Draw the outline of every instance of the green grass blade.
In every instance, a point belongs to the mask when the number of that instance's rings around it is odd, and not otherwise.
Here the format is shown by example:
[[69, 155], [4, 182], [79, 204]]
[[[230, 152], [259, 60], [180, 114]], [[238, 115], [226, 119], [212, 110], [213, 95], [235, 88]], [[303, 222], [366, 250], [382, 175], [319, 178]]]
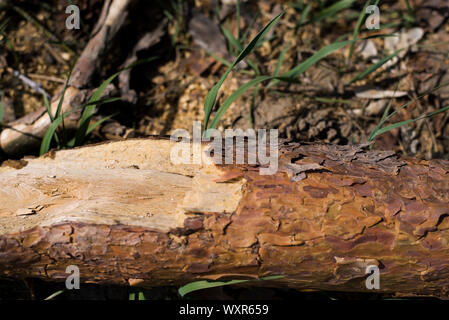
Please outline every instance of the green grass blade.
[[6, 27], [8, 23], [9, 19], [8, 18], [4, 20], [0, 25], [0, 33], [4, 33], [4, 32], [6, 29]]
[[[392, 97], [389, 101], [389, 102], [383, 113], [382, 117], [380, 121], [370, 135], [368, 141], [373, 141], [374, 134], [380, 129], [387, 120], [390, 109], [391, 109], [393, 99]], [[395, 87], [394, 94], [396, 93], [399, 86], [399, 82]]]
[[207, 51], [206, 52], [206, 53], [214, 58], [221, 63], [228, 67], [228, 68], [232, 66], [232, 62], [229, 61], [224, 58], [221, 57], [211, 52]]
[[[230, 67], [232, 64], [233, 63], [215, 54], [208, 51], [206, 51], [207, 54], [211, 56], [218, 61], [228, 67]], [[238, 70], [240, 73], [250, 75], [254, 75], [255, 71], [257, 75], [257, 71], [258, 72], [257, 66], [253, 66], [253, 71], [246, 70], [242, 69]]]
[[[114, 113], [114, 114], [104, 117], [95, 123], [89, 126], [88, 131], [87, 129], [86, 135], [88, 135], [97, 127], [106, 121], [117, 115], [118, 115], [118, 113]], [[75, 138], [73, 138], [67, 143], [67, 147], [71, 148], [75, 146]], [[118, 100], [120, 100], [119, 98]]]
[[[279, 72], [284, 60], [286, 52], [287, 52], [289, 48], [289, 44], [287, 44], [283, 49], [280, 54], [277, 62], [273, 76], [276, 77], [279, 75]], [[272, 81], [268, 84], [267, 88], [271, 87], [273, 85], [273, 81]]]
[[204, 289], [223, 286], [236, 284], [246, 282], [251, 280], [233, 280], [225, 282], [215, 281], [217, 282], [210, 282], [205, 280], [203, 281], [198, 281], [191, 283], [188, 284], [178, 289], [178, 293], [179, 293], [181, 297], [183, 297], [187, 294], [196, 291]]
[[163, 10], [163, 14], [169, 19], [171, 20], [174, 19], [173, 15], [167, 10]]
[[266, 80], [273, 79], [272, 83], [274, 84], [281, 80], [286, 81], [290, 79], [293, 80], [300, 74], [308, 69], [312, 65], [334, 51], [339, 49], [344, 46], [352, 42], [352, 40], [332, 44], [320, 50], [311, 57], [293, 69], [288, 72], [283, 74], [282, 78], [276, 78], [272, 76], [261, 76], [254, 79], [248, 82], [235, 91], [232, 95], [227, 98], [220, 107], [212, 121], [209, 128], [216, 128], [219, 121], [225, 112], [234, 101], [238, 98], [247, 90], [253, 86], [257, 85], [262, 82]]
[[349, 81], [349, 84], [353, 83], [365, 77], [371, 73], [375, 71], [390, 60], [398, 55], [403, 49], [401, 49], [396, 51], [392, 54], [388, 56], [383, 58], [376, 63], [372, 65], [365, 70]]
[[377, 125], [370, 135], [368, 139], [368, 141], [373, 141], [374, 138], [376, 134], [380, 129], [386, 121], [389, 111], [391, 108], [392, 103], [393, 99], [391, 98], [384, 112], [380, 122]]
[[49, 151], [51, 142], [59, 125], [62, 123], [65, 117], [76, 110], [77, 109], [73, 109], [55, 118], [48, 128], [45, 134], [41, 144], [40, 151], [40, 155], [42, 155], [48, 152]]
[[[64, 85], [60, 99], [58, 104], [56, 112], [54, 116], [54, 118], [57, 118], [59, 116], [61, 109], [65, 94], [71, 76], [72, 70], [74, 68], [71, 68], [69, 73], [66, 79], [66, 81]], [[51, 114], [51, 109], [50, 111], [50, 116]]]
[[[53, 122], [54, 120], [51, 110], [51, 106], [49, 102], [46, 94], [44, 92], [43, 95], [44, 103], [48, 116], [49, 114], [50, 121]], [[59, 143], [60, 145], [59, 139], [56, 133], [54, 137], [59, 146]], [[61, 99], [63, 99], [62, 96]]]
[[[42, 141], [40, 151], [40, 155], [44, 154], [48, 152], [53, 138], [57, 139], [57, 137], [55, 133], [58, 127], [66, 116], [75, 111], [86, 106], [86, 105], [104, 103], [115, 101], [121, 99], [119, 98], [109, 98], [107, 99], [103, 99], [96, 101], [91, 102], [68, 111], [62, 115], [61, 115], [53, 120], [46, 132]], [[71, 146], [73, 147], [74, 143], [74, 140], [72, 144]]]
[[337, 50], [338, 50], [351, 43], [355, 41], [351, 40], [346, 40], [348, 41], [337, 42], [333, 43], [322, 48], [309, 58], [299, 65], [288, 72], [281, 75], [284, 77], [288, 77], [295, 78], [305, 71], [311, 66], [320, 60]]
[[117, 101], [121, 100], [121, 97], [112, 97], [114, 98], [109, 98], [101, 99], [94, 101], [89, 102], [82, 105], [81, 108], [84, 108], [91, 105], [95, 105], [111, 103]]
[[240, 40], [242, 43], [246, 40], [248, 36], [250, 31], [254, 25], [254, 24], [257, 20], [259, 18], [260, 14], [261, 13], [257, 12], [251, 21], [246, 29], [244, 34], [242, 36]]
[[46, 108], [46, 110], [48, 114], [51, 121], [52, 123], [53, 119], [53, 116], [51, 111], [51, 107], [46, 94], [44, 92], [43, 94], [44, 104]]
[[[222, 31], [228, 42], [233, 48], [239, 52], [242, 50], [242, 46], [238, 39], [234, 37], [227, 27], [221, 26]], [[230, 49], [232, 49], [231, 47]]]
[[86, 134], [88, 135], [89, 134], [97, 127], [106, 121], [119, 114], [117, 113], [115, 113], [104, 117], [95, 123], [89, 126], [89, 127]]
[[176, 42], [178, 38], [179, 32], [181, 27], [183, 14], [183, 9], [182, 0], [178, 0], [178, 2], [173, 6], [175, 6], [176, 20], [175, 30], [172, 39], [172, 44], [173, 46]]
[[227, 98], [220, 107], [214, 117], [210, 124], [210, 129], [216, 128], [220, 119], [232, 103], [250, 88], [266, 80], [273, 79], [273, 77], [271, 76], [260, 76], [253, 79], [251, 80], [240, 87]]
[[279, 74], [280, 69], [283, 63], [283, 61], [285, 57], [285, 55], [289, 47], [288, 43], [283, 49], [280, 54], [276, 66], [274, 73], [274, 77], [277, 77]]
[[[96, 106], [96, 104], [89, 104], [84, 110], [82, 114], [79, 127], [76, 133], [75, 142], [75, 146], [79, 146], [83, 143], [86, 136], [88, 127]], [[117, 72], [102, 83], [94, 93], [90, 99], [89, 102], [95, 101], [99, 99], [108, 85], [118, 76], [120, 72]]]
[[300, 18], [297, 23], [296, 25], [296, 29], [297, 29], [304, 24], [310, 13], [312, 7], [312, 3], [309, 3], [304, 9], [302, 13], [301, 14]]
[[146, 300], [146, 299], [144, 294], [141, 290], [138, 295], [138, 300], [140, 300], [141, 301]]
[[398, 37], [398, 34], [392, 33], [388, 33], [386, 34], [377, 34], [368, 36], [361, 38], [357, 39], [360, 40], [379, 39], [390, 37]]
[[75, 140], [75, 146], [79, 146], [83, 144], [85, 137], [86, 139], [87, 132], [91, 118], [94, 112], [96, 105], [92, 102], [98, 101], [106, 88], [122, 71], [130, 69], [134, 67], [143, 63], [149, 62], [157, 58], [155, 57], [149, 57], [151, 58], [140, 60], [135, 62], [123, 69], [117, 72], [104, 81], [97, 89], [91, 97], [89, 101], [82, 114], [79, 127], [76, 133]]
[[256, 75], [260, 75], [260, 71], [258, 67], [257, 68], [257, 64], [250, 59], [248, 58], [246, 61], [248, 64], [253, 70]]
[[[356, 40], [360, 31], [362, 25], [365, 20], [366, 16], [366, 8], [370, 5], [371, 1], [372, 0], [367, 0], [360, 14], [357, 22], [356, 27], [354, 30], [352, 39], [355, 40]], [[349, 51], [348, 62], [351, 60], [353, 54], [355, 43], [355, 42], [351, 44]], [[379, 1], [379, 0], [376, 0], [374, 4], [376, 7]]]
[[327, 8], [326, 8], [319, 13], [316, 17], [312, 19], [312, 22], [317, 22], [322, 21], [322, 20], [327, 18], [327, 17], [336, 15], [338, 12], [343, 10], [351, 6], [355, 1], [356, 0], [341, 0]]
[[220, 281], [214, 281], [212, 282], [204, 280], [205, 281], [198, 281], [190, 283], [178, 289], [178, 293], [179, 293], [181, 297], [183, 297], [189, 293], [199, 290], [215, 287], [230, 285], [247, 282], [249, 281], [268, 280], [273, 280], [285, 277], [283, 276], [267, 276], [269, 277], [264, 277], [259, 279], [251, 280], [233, 280], [224, 282]]
[[204, 104], [204, 111], [205, 115], [204, 126], [204, 130], [208, 129], [209, 120], [213, 108], [215, 104], [216, 99], [219, 90], [225, 80], [234, 67], [248, 55], [250, 54], [259, 42], [269, 31], [278, 21], [281, 18], [285, 11], [283, 11], [278, 15], [265, 26], [250, 42], [241, 52], [232, 64], [213, 88], [211, 89], [206, 97]]
[[49, 301], [47, 300], [51, 300], [57, 296], [63, 293], [66, 290], [60, 290], [52, 294], [43, 300]]
[[426, 92], [420, 96], [402, 105], [397, 109], [387, 116], [385, 120], [386, 121], [392, 118], [396, 113], [405, 108], [414, 102], [418, 101], [419, 100], [425, 96], [430, 95], [428, 94], [432, 93], [441, 88], [449, 85], [449, 82], [448, 82], [434, 88]]
[[[375, 128], [370, 135], [370, 136], [367, 141], [373, 141], [375, 136], [379, 135], [381, 133], [378, 133], [380, 129], [384, 124], [384, 123], [390, 119], [398, 112], [413, 103], [443, 87], [449, 85], [449, 83], [444, 83], [424, 93], [415, 99], [412, 100], [402, 105], [390, 114], [389, 113], [393, 99], [390, 99], [389, 103], [384, 112], [380, 122], [378, 124]], [[397, 85], [395, 91], [395, 93], [398, 87]]]
[[280, 76], [281, 79], [275, 79], [272, 85], [277, 84], [280, 80], [285, 81], [289, 79], [293, 79], [297, 77], [304, 72], [310, 67], [322, 59], [335, 51], [340, 49], [345, 46], [352, 43], [355, 40], [348, 40], [346, 41], [336, 42], [326, 46], [322, 48], [313, 55], [297, 66], [291, 70], [285, 73]]
[[[57, 109], [53, 118], [54, 119], [58, 117], [61, 111], [61, 110], [65, 95], [71, 75], [73, 68], [73, 66], [70, 70], [63, 88], [61, 96], [58, 103]], [[63, 120], [62, 122], [62, 126], [64, 143], [66, 140], [66, 135], [65, 124]], [[50, 120], [52, 118], [50, 105], [49, 104], [47, 100], [48, 105], [47, 112], [49, 111]], [[58, 144], [60, 143], [58, 138], [55, 134], [55, 140], [56, 138]]]
[[296, 9], [301, 10], [304, 8], [304, 4], [303, 0], [295, 0], [297, 1], [293, 3], [292, 6], [292, 7]]
[[446, 111], [449, 110], [449, 105], [427, 114], [421, 117], [404, 121], [402, 121], [392, 124], [380, 129], [374, 134], [373, 139], [377, 136], [384, 133], [396, 128], [421, 120], [431, 117]]
[[241, 27], [240, 20], [241, 16], [240, 7], [240, 1], [238, 0], [236, 2], [236, 14], [237, 32], [237, 39], [239, 42], [240, 44], [241, 38], [240, 39], [241, 34]]

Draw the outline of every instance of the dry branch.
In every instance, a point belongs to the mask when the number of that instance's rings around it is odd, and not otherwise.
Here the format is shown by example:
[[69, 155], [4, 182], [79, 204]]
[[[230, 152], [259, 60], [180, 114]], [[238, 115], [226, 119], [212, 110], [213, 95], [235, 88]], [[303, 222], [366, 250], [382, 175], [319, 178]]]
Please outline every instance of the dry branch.
[[92, 36], [79, 59], [74, 67], [72, 76], [69, 84], [77, 88], [82, 88], [91, 84], [92, 77], [99, 68], [104, 58], [105, 54], [114, 42], [113, 40], [119, 31], [123, 26], [128, 13], [128, 8], [132, 1], [130, 0], [112, 0], [112, 4], [110, 0], [105, 2], [99, 21], [95, 27]]
[[[264, 284], [304, 289], [351, 291], [365, 291], [365, 270], [368, 265], [377, 265], [380, 269], [380, 292], [426, 295], [446, 296], [449, 286], [449, 162], [440, 160], [427, 161], [399, 158], [391, 152], [367, 151], [358, 146], [305, 145], [281, 143], [279, 171], [273, 175], [260, 175], [257, 167], [252, 165], [174, 165], [170, 160], [170, 151], [176, 143], [167, 139], [155, 138], [115, 142], [50, 153], [43, 157], [4, 163], [0, 171], [0, 275], [19, 278], [32, 277], [63, 281], [67, 265], [76, 265], [80, 267], [82, 281], [101, 283], [138, 284], [144, 286], [179, 284], [201, 279], [250, 278], [283, 274], [284, 278]], [[302, 180], [297, 176], [306, 174]]]

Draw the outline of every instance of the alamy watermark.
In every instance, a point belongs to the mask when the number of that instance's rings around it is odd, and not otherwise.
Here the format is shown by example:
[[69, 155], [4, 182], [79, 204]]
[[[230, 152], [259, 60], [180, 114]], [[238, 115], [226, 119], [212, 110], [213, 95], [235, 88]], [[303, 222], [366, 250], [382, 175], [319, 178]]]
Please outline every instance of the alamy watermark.
[[[365, 8], [365, 13], [369, 15], [365, 21], [365, 25], [367, 29], [371, 30], [375, 29], [376, 30], [380, 29], [380, 8], [376, 5], [370, 5]], [[70, 5], [66, 7], [65, 13], [69, 15], [66, 19], [66, 28], [70, 30], [75, 29], [80, 29], [80, 8], [76, 5]]]
[[70, 15], [66, 18], [66, 28], [69, 30], [76, 29], [80, 29], [80, 10], [78, 6], [76, 5], [70, 5], [66, 7], [66, 9], [65, 13]]
[[365, 285], [367, 289], [372, 290], [374, 289], [379, 290], [380, 288], [380, 274], [379, 267], [375, 265], [368, 265], [366, 268], [365, 272], [366, 274], [370, 274], [365, 281]]
[[[170, 138], [173, 141], [179, 141], [172, 148], [170, 154], [170, 159], [173, 164], [210, 164], [214, 163], [219, 164], [239, 164], [260, 165], [259, 173], [262, 175], [271, 175], [276, 173], [278, 169], [278, 129], [269, 129], [269, 141], [267, 141], [267, 129], [261, 129], [257, 130], [251, 129], [244, 130], [240, 129], [226, 129], [223, 137], [222, 132], [216, 129], [207, 129], [203, 135], [200, 121], [193, 122], [193, 140], [188, 131], [184, 129], [178, 129], [174, 131]], [[208, 149], [203, 152], [201, 142], [210, 142]]]
[[[380, 271], [378, 266], [374, 265], [368, 265], [366, 268], [365, 273], [370, 275], [366, 278], [365, 283], [366, 289], [371, 290], [375, 289], [376, 290], [380, 290]], [[76, 289], [80, 289], [80, 271], [78, 266], [74, 265], [69, 265], [66, 269], [66, 273], [70, 274], [66, 279], [65, 284], [67, 289], [70, 290]]]
[[66, 278], [65, 284], [67, 289], [70, 290], [76, 289], [80, 289], [80, 272], [79, 268], [75, 265], [68, 265], [65, 272], [70, 275]]
[[370, 15], [366, 18], [365, 23], [365, 25], [368, 30], [373, 30], [373, 29], [377, 30], [380, 29], [380, 10], [378, 6], [376, 5], [371, 5], [366, 7], [366, 9], [365, 13]]

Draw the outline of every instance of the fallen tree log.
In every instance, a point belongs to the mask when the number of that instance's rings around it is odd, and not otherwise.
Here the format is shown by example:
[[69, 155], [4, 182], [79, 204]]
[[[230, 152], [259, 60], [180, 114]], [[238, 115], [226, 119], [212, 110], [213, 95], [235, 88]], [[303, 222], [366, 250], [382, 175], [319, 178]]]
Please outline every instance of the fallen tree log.
[[0, 277], [23, 278], [33, 277], [62, 281], [67, 277], [66, 266], [78, 265], [82, 282], [127, 284], [140, 286], [177, 285], [201, 279], [257, 278], [272, 275], [281, 275], [285, 277], [264, 284], [303, 289], [365, 292], [366, 268], [372, 264], [380, 268], [380, 289], [375, 292], [448, 297], [449, 282], [449, 162], [441, 160], [426, 161], [400, 158], [391, 152], [366, 150], [361, 146], [340, 146], [290, 143], [279, 143], [279, 168], [275, 175], [260, 175], [257, 165], [219, 165], [212, 163], [197, 165], [174, 165], [170, 160], [170, 151], [177, 142], [160, 138], [121, 141], [50, 153], [40, 158], [6, 161], [0, 169]]

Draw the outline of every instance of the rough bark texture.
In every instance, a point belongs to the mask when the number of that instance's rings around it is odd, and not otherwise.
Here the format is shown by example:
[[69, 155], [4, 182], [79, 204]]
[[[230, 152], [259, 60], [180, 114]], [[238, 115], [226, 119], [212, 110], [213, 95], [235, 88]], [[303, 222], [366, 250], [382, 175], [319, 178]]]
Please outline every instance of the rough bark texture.
[[360, 146], [305, 145], [280, 143], [280, 167], [276, 174], [263, 176], [255, 165], [172, 165], [169, 152], [176, 143], [166, 139], [154, 138], [116, 142], [51, 153], [44, 157], [4, 163], [0, 171], [0, 275], [8, 277], [36, 277], [55, 280], [64, 280], [66, 265], [78, 265], [84, 282], [125, 284], [147, 286], [184, 283], [202, 279], [256, 278], [271, 275], [282, 275], [286, 277], [263, 284], [305, 289], [348, 291], [365, 291], [366, 267], [372, 265], [380, 266], [380, 292], [447, 297], [449, 285], [449, 162], [440, 160], [428, 161], [399, 158], [391, 152], [369, 151]]

